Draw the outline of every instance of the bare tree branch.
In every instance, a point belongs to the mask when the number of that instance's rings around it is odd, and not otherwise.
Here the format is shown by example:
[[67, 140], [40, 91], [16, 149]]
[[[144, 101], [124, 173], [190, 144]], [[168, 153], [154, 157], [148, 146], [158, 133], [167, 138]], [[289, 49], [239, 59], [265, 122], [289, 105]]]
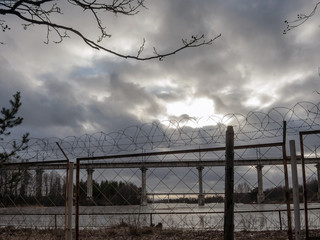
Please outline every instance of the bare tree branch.
[[289, 31], [293, 29], [302, 25], [303, 24], [313, 16], [317, 10], [317, 9], [320, 4], [320, 2], [318, 2], [314, 7], [312, 11], [308, 14], [299, 14], [297, 15], [297, 19], [292, 21], [285, 20], [286, 25], [287, 24], [286, 28], [283, 32], [283, 34], [285, 34]]
[[[222, 35], [220, 34], [210, 39], [206, 39], [204, 35], [198, 36], [193, 36], [189, 39], [182, 39], [182, 45], [176, 49], [167, 52], [161, 53], [154, 48], [153, 53], [147, 56], [142, 55], [145, 45], [145, 39], [135, 55], [129, 55], [120, 53], [108, 48], [104, 47], [101, 43], [103, 39], [112, 37], [110, 36], [112, 35], [106, 32], [106, 28], [103, 24], [99, 15], [106, 12], [115, 14], [130, 15], [138, 14], [141, 8], [146, 8], [144, 4], [146, 0], [111, 0], [107, 1], [101, 0], [65, 0], [64, 3], [68, 3], [74, 7], [78, 7], [84, 11], [88, 11], [93, 18], [100, 33], [96, 42], [86, 36], [79, 30], [67, 25], [57, 23], [52, 21], [52, 15], [57, 14], [63, 14], [62, 10], [59, 4], [61, 4], [62, 0], [0, 0], [0, 15], [4, 16], [9, 15], [15, 16], [24, 21], [23, 25], [25, 29], [33, 25], [42, 25], [47, 27], [47, 35], [45, 43], [49, 43], [52, 34], [54, 33], [58, 38], [58, 40], [51, 40], [55, 43], [60, 43], [66, 38], [68, 38], [70, 33], [74, 34], [79, 37], [89, 46], [95, 49], [104, 51], [122, 58], [140, 60], [146, 60], [157, 59], [162, 60], [166, 57], [177, 53], [187, 48], [198, 47], [204, 45], [209, 45]], [[10, 29], [5, 20], [0, 20], [0, 28], [4, 32]]]
[[[317, 9], [320, 4], [320, 2], [318, 2], [314, 7], [312, 11], [308, 14], [298, 14], [296, 20], [290, 21], [285, 20], [285, 22], [287, 25], [286, 29], [283, 32], [283, 34], [285, 34], [291, 30], [302, 25], [303, 24], [308, 20], [316, 13]], [[318, 67], [318, 74], [320, 77], [320, 67]], [[316, 92], [318, 94], [320, 94], [318, 91], [313, 91]]]

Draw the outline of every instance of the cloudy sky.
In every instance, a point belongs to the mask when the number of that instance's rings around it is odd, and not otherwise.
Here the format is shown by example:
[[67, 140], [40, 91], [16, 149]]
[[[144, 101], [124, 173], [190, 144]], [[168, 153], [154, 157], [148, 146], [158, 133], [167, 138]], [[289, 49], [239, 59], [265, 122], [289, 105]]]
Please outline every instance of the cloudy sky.
[[[278, 1], [272, 0], [260, 1], [246, 0], [242, 1], [182, 0], [146, 0], [147, 9], [142, 9], [138, 15], [134, 16], [109, 15], [104, 18], [104, 23], [112, 37], [104, 41], [102, 45], [123, 53], [136, 54], [144, 38], [146, 39], [144, 54], [151, 54], [154, 46], [163, 52], [173, 50], [179, 46], [182, 38], [203, 34], [210, 39], [222, 34], [212, 45], [186, 50], [163, 60], [139, 61], [122, 59], [104, 52], [93, 50], [74, 35], [59, 44], [44, 44], [46, 37], [46, 28], [36, 26], [24, 30], [19, 19], [12, 17], [4, 18], [12, 29], [0, 34], [0, 41], [5, 42], [0, 47], [0, 101], [2, 106], [8, 106], [8, 101], [16, 91], [21, 91], [23, 104], [20, 113], [24, 118], [24, 122], [17, 132], [29, 132], [33, 138], [79, 136], [86, 133], [117, 131], [131, 125], [175, 118], [185, 115], [198, 118], [213, 115], [223, 116], [228, 113], [240, 113], [245, 114], [250, 111], [267, 111], [274, 106], [283, 106], [290, 107], [301, 101], [319, 102], [319, 96], [314, 90], [320, 90], [320, 79], [318, 71], [320, 64], [320, 12], [304, 24], [285, 35], [281, 33], [286, 27], [284, 20], [295, 20], [297, 13], [309, 13], [317, 1], [288, 0]], [[71, 9], [65, 9], [66, 14], [59, 17], [58, 21], [64, 21], [96, 39], [98, 34], [93, 20]], [[51, 40], [56, 40], [53, 34]]]

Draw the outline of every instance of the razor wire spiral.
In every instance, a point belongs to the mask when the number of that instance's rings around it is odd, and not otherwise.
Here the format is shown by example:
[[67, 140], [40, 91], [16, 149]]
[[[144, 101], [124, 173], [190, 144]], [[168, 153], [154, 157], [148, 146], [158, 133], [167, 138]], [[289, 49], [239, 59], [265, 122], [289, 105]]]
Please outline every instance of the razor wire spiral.
[[[134, 152], [151, 151], [192, 147], [223, 146], [225, 139], [226, 126], [231, 124], [234, 128], [236, 143], [246, 142], [247, 143], [259, 140], [272, 139], [282, 139], [283, 133], [283, 122], [286, 121], [287, 135], [297, 135], [299, 131], [315, 130], [320, 129], [320, 103], [300, 102], [290, 108], [280, 107], [273, 108], [269, 111], [265, 113], [252, 111], [246, 115], [238, 114], [228, 114], [222, 117], [214, 116], [205, 117], [197, 119], [193, 118], [184, 118], [179, 120], [157, 121], [148, 124], [144, 124], [136, 126], [130, 126], [120, 131], [108, 133], [100, 132], [78, 136], [70, 136], [62, 139], [53, 137], [41, 139], [39, 138], [30, 138], [27, 149], [18, 153], [20, 157], [24, 161], [41, 161], [61, 159], [65, 159], [57, 144], [58, 143], [70, 159], [80, 157], [98, 156]], [[12, 141], [0, 143], [0, 151], [5, 151], [12, 148], [14, 139]]]

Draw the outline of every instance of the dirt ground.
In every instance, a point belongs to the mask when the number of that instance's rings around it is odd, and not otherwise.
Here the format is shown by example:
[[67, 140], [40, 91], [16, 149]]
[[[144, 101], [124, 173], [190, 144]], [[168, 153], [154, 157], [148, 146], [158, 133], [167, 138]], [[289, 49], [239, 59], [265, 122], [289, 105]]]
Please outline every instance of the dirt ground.
[[[154, 227], [137, 228], [131, 227], [117, 227], [113, 228], [94, 230], [86, 230], [80, 231], [79, 239], [98, 240], [98, 239], [121, 240], [195, 240], [216, 240], [225, 239], [222, 231], [214, 231], [208, 230], [204, 231], [180, 230], [164, 230]], [[57, 240], [64, 239], [64, 230], [47, 230], [25, 229], [2, 228], [0, 231], [0, 240]], [[243, 231], [241, 232], [234, 232], [234, 240], [248, 240], [252, 239], [257, 240], [266, 240], [275, 239], [280, 240], [288, 239], [287, 231], [269, 231], [255, 232]], [[320, 239], [320, 231], [314, 232], [310, 232], [311, 239]], [[73, 232], [73, 236], [75, 240], [75, 235]], [[301, 236], [305, 236], [303, 232]]]

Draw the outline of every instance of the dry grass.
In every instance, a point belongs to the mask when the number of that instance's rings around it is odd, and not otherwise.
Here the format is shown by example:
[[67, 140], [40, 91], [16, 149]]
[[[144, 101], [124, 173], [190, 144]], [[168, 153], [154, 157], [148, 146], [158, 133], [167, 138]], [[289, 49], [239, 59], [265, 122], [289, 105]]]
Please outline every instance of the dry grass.
[[[118, 227], [95, 230], [84, 230], [80, 231], [79, 239], [98, 240], [98, 239], [123, 240], [139, 240], [188, 240], [186, 239], [195, 240], [217, 240], [224, 239], [223, 231], [214, 231], [208, 230], [204, 231], [178, 230], [165, 230], [155, 227], [143, 227], [139, 228], [132, 226], [116, 226]], [[17, 229], [8, 227], [0, 229], [0, 240], [57, 240], [64, 239], [64, 230], [55, 230]], [[288, 239], [286, 231], [265, 231], [257, 232], [243, 231], [241, 232], [234, 232], [235, 240], [248, 240], [252, 239], [257, 240], [266, 240], [275, 239], [280, 240]], [[313, 231], [310, 236], [320, 236], [320, 231]], [[311, 239], [320, 239], [319, 237]]]

